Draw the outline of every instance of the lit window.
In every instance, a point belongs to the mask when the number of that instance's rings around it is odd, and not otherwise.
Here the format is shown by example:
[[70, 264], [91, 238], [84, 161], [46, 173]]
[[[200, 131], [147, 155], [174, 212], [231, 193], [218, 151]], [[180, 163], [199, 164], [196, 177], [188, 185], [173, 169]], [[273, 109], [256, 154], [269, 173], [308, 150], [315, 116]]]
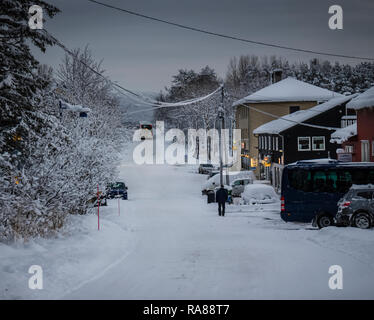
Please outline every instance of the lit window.
[[309, 151], [311, 150], [310, 145], [310, 137], [298, 137], [298, 151]]
[[312, 147], [314, 151], [321, 151], [325, 150], [325, 137], [323, 136], [320, 136], [316, 137], [312, 137]]

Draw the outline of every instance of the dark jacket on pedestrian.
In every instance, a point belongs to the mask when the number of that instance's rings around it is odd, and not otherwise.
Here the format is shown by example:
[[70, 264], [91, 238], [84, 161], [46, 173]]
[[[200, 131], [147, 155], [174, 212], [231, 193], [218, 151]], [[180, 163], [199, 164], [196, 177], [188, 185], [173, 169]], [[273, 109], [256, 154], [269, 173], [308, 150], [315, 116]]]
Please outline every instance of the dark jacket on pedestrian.
[[221, 188], [217, 190], [216, 195], [216, 201], [219, 203], [225, 203], [227, 201], [228, 197], [228, 190], [222, 187]]

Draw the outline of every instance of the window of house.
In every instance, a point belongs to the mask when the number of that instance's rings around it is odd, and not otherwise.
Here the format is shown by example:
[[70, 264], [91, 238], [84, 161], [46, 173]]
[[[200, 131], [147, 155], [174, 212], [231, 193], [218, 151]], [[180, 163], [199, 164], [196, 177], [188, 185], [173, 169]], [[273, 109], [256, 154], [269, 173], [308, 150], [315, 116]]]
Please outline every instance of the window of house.
[[374, 139], [372, 142], [372, 156], [374, 156]]
[[370, 161], [369, 156], [369, 141], [367, 140], [361, 140], [361, 161], [364, 162], [368, 162]]
[[350, 145], [346, 145], [345, 148], [345, 152], [348, 153], [353, 153], [353, 146]]
[[300, 110], [300, 106], [290, 106], [289, 108], [289, 112], [290, 114], [296, 112]]
[[271, 140], [271, 136], [268, 136], [268, 149], [271, 150], [272, 150]]
[[298, 137], [298, 151], [309, 151], [311, 150], [310, 143], [310, 137]]
[[264, 149], [267, 149], [267, 140], [265, 136], [264, 139]]
[[323, 136], [319, 136], [315, 137], [312, 137], [312, 147], [314, 151], [321, 151], [325, 150], [325, 137]]

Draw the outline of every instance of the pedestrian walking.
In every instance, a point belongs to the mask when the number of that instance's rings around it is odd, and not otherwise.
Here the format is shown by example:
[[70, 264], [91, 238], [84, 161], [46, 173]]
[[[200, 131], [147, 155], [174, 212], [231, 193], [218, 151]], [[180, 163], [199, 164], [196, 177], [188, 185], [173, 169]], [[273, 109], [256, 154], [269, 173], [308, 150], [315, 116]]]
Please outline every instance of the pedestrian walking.
[[225, 204], [228, 198], [228, 190], [223, 187], [225, 186], [221, 185], [220, 189], [217, 190], [216, 195], [216, 200], [218, 204], [218, 210], [219, 216], [224, 216], [225, 214]]

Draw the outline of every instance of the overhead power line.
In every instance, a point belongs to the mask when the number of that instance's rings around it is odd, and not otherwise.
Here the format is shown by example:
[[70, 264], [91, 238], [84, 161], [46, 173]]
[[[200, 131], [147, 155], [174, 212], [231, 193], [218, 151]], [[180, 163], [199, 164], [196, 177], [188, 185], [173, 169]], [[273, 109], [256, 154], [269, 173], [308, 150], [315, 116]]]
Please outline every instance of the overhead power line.
[[[143, 104], [149, 105], [153, 107], [148, 109], [140, 110], [136, 112], [143, 112], [145, 111], [168, 107], [178, 107], [190, 105], [204, 100], [209, 98], [216, 93], [222, 88], [222, 85], [212, 92], [204, 96], [196, 98], [178, 102], [172, 103], [167, 103], [154, 100], [151, 102], [147, 100], [142, 96], [112, 81], [86, 63], [80, 59], [70, 50], [63, 44], [46, 30], [42, 28], [42, 32], [46, 33], [49, 38], [54, 42], [75, 60], [80, 63], [112, 85], [116, 91], [128, 97], [129, 97], [129, 93], [137, 98], [132, 97], [132, 99]], [[118, 89], [124, 90], [127, 94], [126, 94]]]
[[185, 25], [150, 16], [129, 10], [121, 8], [98, 1], [94, 0], [87, 0], [87, 1], [116, 10], [132, 15], [166, 24], [185, 29], [214, 36], [229, 39], [252, 44], [281, 49], [305, 53], [327, 56], [352, 59], [374, 61], [374, 58], [367, 57], [363, 57], [347, 55], [325, 52], [311, 50], [291, 47], [287, 46], [280, 45], [247, 39], [220, 33], [210, 31], [195, 27]]
[[[251, 109], [255, 111], [269, 116], [274, 118], [279, 119], [293, 123], [296, 125], [298, 125], [315, 128], [324, 129], [332, 131], [336, 131], [337, 130], [341, 128], [339, 128], [329, 127], [316, 125], [304, 123], [305, 122], [300, 122], [293, 120], [285, 118], [283, 117], [285, 116], [278, 116], [270, 113], [251, 106], [243, 104], [241, 104], [237, 106], [243, 106], [249, 109]], [[308, 109], [304, 110], [301, 111], [308, 111]]]

